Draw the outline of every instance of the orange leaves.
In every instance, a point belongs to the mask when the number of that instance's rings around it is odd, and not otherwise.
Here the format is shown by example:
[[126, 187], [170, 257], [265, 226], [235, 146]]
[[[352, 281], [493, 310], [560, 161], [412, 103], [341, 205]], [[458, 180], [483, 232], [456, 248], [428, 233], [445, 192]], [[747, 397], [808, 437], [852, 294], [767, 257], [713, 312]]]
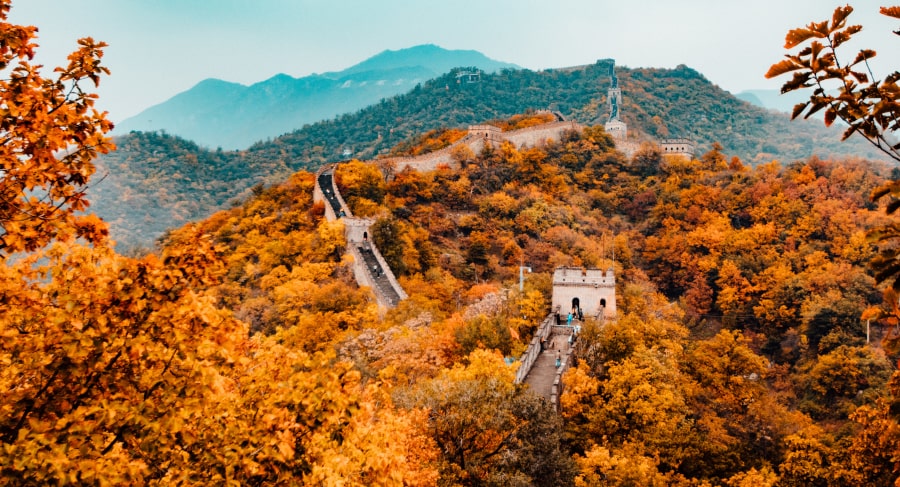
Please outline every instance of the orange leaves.
[[892, 6], [890, 7], [880, 7], [879, 12], [884, 15], [891, 17], [900, 19], [900, 6]]
[[812, 27], [818, 27], [814, 24], [807, 28], [800, 28], [789, 31], [785, 39], [785, 48], [790, 49], [812, 38], [823, 37], [821, 34], [813, 30]]
[[[218, 312], [205, 301], [181, 286], [182, 271], [164, 267], [153, 258], [135, 262], [115, 255], [108, 249], [57, 245], [48, 255], [51, 263], [37, 270], [53, 278], [34, 281], [33, 260], [3, 268], [0, 301], [12, 304], [14, 312], [0, 315], [0, 354], [10, 366], [0, 370], [0, 386], [6, 393], [0, 401], [0, 439], [6, 447], [1, 454], [27, 460], [16, 473], [22, 478], [54, 483], [53, 478], [96, 479], [125, 475], [133, 483], [148, 472], [142, 458], [152, 458], [152, 451], [134, 454], [135, 443], [146, 441], [163, 448], [184, 427], [175, 416], [186, 408], [208, 406], [207, 390], [219, 391], [216, 366], [233, 360], [231, 352], [246, 330]], [[45, 469], [55, 450], [67, 450], [64, 477]], [[96, 465], [104, 465], [105, 471], [96, 471]]]
[[84, 190], [89, 177], [95, 171], [91, 160], [99, 153], [105, 153], [115, 148], [105, 134], [113, 125], [93, 108], [96, 96], [82, 89], [78, 84], [87, 79], [97, 84], [101, 76], [109, 72], [100, 62], [105, 45], [88, 38], [78, 41], [81, 47], [69, 57], [69, 67], [56, 69], [57, 79], [43, 78], [38, 70], [41, 66], [32, 66], [23, 59], [33, 57], [35, 45], [32, 41], [37, 28], [16, 26], [5, 22], [7, 14], [0, 8], [0, 69], [6, 69], [18, 59], [18, 65], [7, 73], [6, 80], [0, 85], [0, 129], [7, 135], [0, 149], [0, 235], [0, 258], [12, 252], [33, 250], [45, 246], [55, 238], [82, 237], [94, 243], [104, 241], [106, 233], [95, 219], [87, 219], [75, 214], [87, 206]]
[[844, 5], [846, 6], [836, 8], [833, 14], [832, 21], [832, 25], [834, 29], [842, 28], [845, 24], [847, 17], [852, 13], [853, 9], [850, 5]]
[[43, 484], [73, 482], [145, 484], [149, 483], [252, 484], [351, 483], [363, 485], [432, 485], [437, 477], [431, 463], [437, 453], [423, 432], [420, 412], [394, 410], [388, 395], [375, 384], [363, 385], [359, 371], [327, 354], [307, 355], [292, 345], [308, 330], [296, 327], [269, 338], [249, 339], [246, 326], [215, 306], [204, 290], [218, 273], [217, 258], [205, 236], [185, 229], [172, 237], [182, 245], [167, 249], [161, 260], [151, 255], [137, 261], [118, 256], [108, 249], [57, 244], [44, 255], [48, 263], [38, 267], [39, 253], [12, 266], [0, 262], [0, 301], [10, 308], [0, 315], [0, 440], [3, 481]]
[[61, 72], [60, 80], [78, 80], [86, 78], [90, 79], [96, 87], [99, 85], [100, 75], [110, 75], [110, 70], [104, 66], [101, 66], [100, 61], [103, 55], [103, 48], [109, 46], [104, 42], [95, 42], [91, 36], [77, 40], [80, 48], [68, 56], [69, 63], [68, 68], [64, 70], [57, 68], [57, 72]]
[[[838, 60], [847, 57], [838, 55], [839, 48], [863, 29], [858, 25], [846, 25], [847, 19], [853, 9], [848, 5], [835, 9], [830, 24], [827, 20], [789, 31], [786, 37], [785, 49], [791, 49], [812, 41], [795, 55], [790, 54], [783, 60], [771, 66], [766, 74], [767, 79], [793, 72], [793, 78], [782, 86], [782, 93], [808, 88], [814, 88], [809, 101], [796, 105], [791, 118], [796, 118], [802, 114], [806, 118], [825, 108], [824, 123], [829, 126], [840, 119], [848, 125], [842, 140], [855, 133], [860, 134], [888, 157], [900, 162], [900, 145], [885, 137], [885, 133], [895, 131], [900, 125], [897, 78], [894, 73], [881, 80], [873, 79], [867, 60], [875, 56], [875, 50], [861, 50], [850, 64], [841, 64]], [[897, 17], [900, 7], [882, 7], [881, 14]], [[865, 66], [861, 69], [856, 67], [861, 63]]]

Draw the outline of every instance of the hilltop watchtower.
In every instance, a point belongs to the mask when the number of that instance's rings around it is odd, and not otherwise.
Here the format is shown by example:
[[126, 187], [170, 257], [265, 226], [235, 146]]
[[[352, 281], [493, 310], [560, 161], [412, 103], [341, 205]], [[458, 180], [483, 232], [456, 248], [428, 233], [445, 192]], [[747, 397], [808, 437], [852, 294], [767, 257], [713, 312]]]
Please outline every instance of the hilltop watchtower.
[[622, 100], [622, 93], [618, 83], [618, 79], [615, 73], [615, 67], [614, 60], [610, 60], [611, 62], [609, 69], [610, 83], [610, 87], [608, 90], [608, 104], [610, 112], [608, 120], [605, 125], [606, 132], [616, 140], [625, 140], [627, 136], [627, 125], [620, 119], [620, 108]]
[[693, 159], [695, 152], [695, 143], [691, 138], [671, 138], [663, 139], [660, 143], [660, 150], [663, 155], [670, 155], [686, 157], [689, 159]]
[[553, 277], [552, 308], [558, 307], [564, 314], [573, 309], [581, 311], [585, 316], [596, 317], [600, 316], [609, 317], [616, 315], [615, 277], [613, 269], [609, 268], [605, 271], [598, 269], [586, 269], [570, 267], [559, 267], [554, 272]]

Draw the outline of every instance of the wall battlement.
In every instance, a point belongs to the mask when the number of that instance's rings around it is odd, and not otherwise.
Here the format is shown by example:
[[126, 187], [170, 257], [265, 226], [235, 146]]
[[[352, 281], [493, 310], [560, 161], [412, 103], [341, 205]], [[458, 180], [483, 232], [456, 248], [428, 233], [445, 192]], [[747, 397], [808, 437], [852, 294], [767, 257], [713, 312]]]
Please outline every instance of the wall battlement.
[[452, 156], [459, 148], [464, 146], [474, 153], [480, 152], [488, 142], [494, 147], [508, 141], [518, 147], [531, 147], [540, 146], [551, 140], [559, 141], [565, 131], [573, 130], [578, 131], [583, 130], [583, 126], [573, 121], [560, 120], [561, 115], [556, 115], [557, 121], [507, 132], [503, 132], [499, 127], [487, 124], [469, 125], [467, 135], [461, 139], [446, 147], [423, 155], [410, 157], [390, 157], [378, 159], [376, 162], [396, 173], [408, 169], [425, 172], [435, 170], [443, 164], [455, 169], [459, 169], [459, 162]]
[[344, 232], [347, 243], [346, 253], [352, 255], [352, 269], [358, 285], [371, 288], [379, 305], [383, 309], [392, 308], [408, 296], [402, 288], [385, 260], [370, 238], [370, 227], [374, 223], [374, 219], [354, 217], [349, 207], [344, 201], [333, 179], [334, 171], [338, 164], [329, 164], [319, 169], [316, 174], [313, 196], [313, 202], [324, 202], [326, 220], [344, 222]]
[[587, 269], [571, 267], [559, 267], [554, 271], [553, 280], [554, 285], [580, 285], [615, 286], [614, 270], [610, 267], [608, 270], [596, 269]]

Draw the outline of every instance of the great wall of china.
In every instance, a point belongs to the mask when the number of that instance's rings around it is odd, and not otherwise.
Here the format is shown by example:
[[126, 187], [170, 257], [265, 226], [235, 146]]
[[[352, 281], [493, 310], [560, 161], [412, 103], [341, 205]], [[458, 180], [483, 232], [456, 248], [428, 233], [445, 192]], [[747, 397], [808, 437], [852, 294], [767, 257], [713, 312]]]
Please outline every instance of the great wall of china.
[[408, 297], [398, 282], [390, 267], [369, 237], [373, 219], [360, 218], [354, 217], [349, 207], [343, 199], [334, 181], [334, 170], [337, 164], [331, 164], [322, 167], [316, 174], [313, 201], [325, 203], [325, 216], [328, 221], [342, 220], [345, 226], [345, 237], [347, 241], [347, 251], [353, 258], [354, 277], [359, 285], [371, 288], [381, 309], [391, 308]]
[[498, 127], [486, 124], [469, 126], [467, 136], [442, 149], [418, 156], [410, 157], [394, 157], [380, 158], [375, 161], [379, 165], [396, 173], [408, 169], [425, 172], [434, 170], [443, 164], [451, 168], [458, 169], [460, 164], [453, 156], [461, 147], [465, 147], [477, 154], [489, 143], [494, 146], [498, 146], [504, 142], [508, 142], [517, 147], [532, 147], [539, 146], [550, 140], [559, 141], [563, 133], [567, 131], [581, 131], [584, 127], [576, 122], [565, 120], [562, 115], [545, 111], [537, 111], [538, 114], [545, 113], [554, 115], [558, 120], [544, 124], [506, 132], [501, 131]]
[[[559, 406], [558, 400], [563, 390], [562, 375], [570, 363], [584, 311], [591, 317], [603, 320], [615, 317], [615, 277], [612, 270], [561, 268], [554, 273], [552, 311], [542, 322], [522, 357], [515, 378], [515, 383], [527, 383], [539, 394], [547, 398], [556, 410]], [[394, 307], [407, 296], [370, 236], [374, 219], [357, 218], [343, 199], [334, 180], [337, 163], [324, 166], [317, 172], [313, 200], [325, 203], [325, 216], [328, 221], [343, 220], [348, 252], [352, 257], [354, 275], [359, 285], [371, 288], [380, 307], [385, 310]], [[464, 147], [476, 155], [488, 144], [497, 145], [507, 142], [519, 147], [538, 147], [553, 141], [560, 141], [567, 131], [583, 131], [583, 126], [555, 112], [539, 111], [538, 114], [552, 114], [556, 120], [543, 124], [507, 132], [488, 124], [469, 126], [467, 135], [445, 148], [415, 157], [388, 157], [374, 160], [385, 174], [408, 170], [431, 172], [443, 165], [458, 169], [461, 162], [454, 156]], [[621, 95], [613, 65], [610, 69], [611, 85], [607, 96], [611, 114], [604, 128], [614, 139], [617, 149], [629, 156], [635, 153], [640, 144], [627, 138], [627, 127], [620, 117]], [[657, 145], [664, 156], [694, 157], [694, 141], [688, 138], [662, 139]], [[566, 325], [561, 324], [560, 309], [567, 309], [571, 302], [571, 311], [567, 316]]]

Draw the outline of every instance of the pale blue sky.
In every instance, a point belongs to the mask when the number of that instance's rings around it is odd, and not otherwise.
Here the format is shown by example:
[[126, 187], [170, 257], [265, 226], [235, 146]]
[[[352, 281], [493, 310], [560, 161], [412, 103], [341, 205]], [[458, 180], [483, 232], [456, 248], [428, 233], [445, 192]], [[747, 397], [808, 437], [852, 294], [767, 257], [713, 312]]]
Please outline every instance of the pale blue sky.
[[[787, 29], [829, 18], [834, 7], [847, 2], [830, 0], [624, 0], [617, 2], [602, 0], [462, 0], [437, 2], [418, 0], [14, 0], [9, 21], [39, 26], [39, 52], [35, 61], [52, 67], [63, 63], [79, 37], [90, 36], [110, 43], [105, 60], [113, 75], [101, 82], [99, 106], [117, 122], [188, 89], [206, 77], [251, 84], [283, 72], [295, 77], [344, 69], [384, 50], [430, 43], [449, 49], [475, 49], [492, 58], [535, 69], [587, 64], [602, 58], [615, 58], [618, 64], [634, 67], [672, 67], [685, 63], [731, 93], [754, 88], [777, 88], [781, 83], [762, 78], [769, 65], [781, 59]], [[896, 67], [900, 58], [900, 38], [889, 33], [900, 25], [877, 14], [879, 0], [851, 1], [856, 10], [850, 19], [866, 26], [860, 47], [876, 48], [884, 65], [880, 77]]]

